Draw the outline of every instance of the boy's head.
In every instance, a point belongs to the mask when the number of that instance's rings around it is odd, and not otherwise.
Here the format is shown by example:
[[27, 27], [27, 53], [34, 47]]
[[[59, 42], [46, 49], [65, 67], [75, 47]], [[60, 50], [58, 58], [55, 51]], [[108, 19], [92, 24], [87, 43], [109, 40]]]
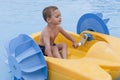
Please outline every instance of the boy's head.
[[46, 22], [47, 22], [47, 18], [51, 18], [52, 12], [58, 9], [56, 6], [49, 6], [44, 9], [42, 15], [43, 13], [43, 17]]

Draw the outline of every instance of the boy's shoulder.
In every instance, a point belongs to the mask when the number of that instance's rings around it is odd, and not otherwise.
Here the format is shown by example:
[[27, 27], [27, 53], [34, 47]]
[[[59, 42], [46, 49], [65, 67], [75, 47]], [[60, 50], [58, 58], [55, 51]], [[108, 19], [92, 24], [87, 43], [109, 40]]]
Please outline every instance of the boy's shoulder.
[[48, 33], [48, 29], [45, 27], [41, 32], [41, 34], [47, 34]]
[[41, 31], [43, 32], [47, 32], [48, 30], [48, 28], [46, 27]]

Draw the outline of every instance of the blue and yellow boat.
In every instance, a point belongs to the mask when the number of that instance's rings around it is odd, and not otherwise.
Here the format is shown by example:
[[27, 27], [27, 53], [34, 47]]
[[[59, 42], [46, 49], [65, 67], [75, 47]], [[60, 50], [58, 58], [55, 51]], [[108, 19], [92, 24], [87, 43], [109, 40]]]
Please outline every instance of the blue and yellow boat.
[[9, 53], [8, 61], [10, 68], [11, 72], [13, 75], [13, 80], [62, 80], [119, 80], [120, 78], [120, 48], [119, 50], [120, 44], [120, 38], [117, 38], [109, 35], [109, 32], [106, 25], [109, 19], [102, 19], [103, 17], [101, 13], [94, 14], [90, 13], [87, 13], [80, 18], [78, 22], [77, 29], [77, 34], [72, 32], [67, 32], [75, 38], [78, 43], [83, 40], [82, 39], [85, 33], [86, 35], [87, 33], [87, 42], [83, 45], [80, 46], [76, 49], [72, 47], [72, 43], [63, 36], [60, 33], [55, 40], [55, 43], [59, 43], [63, 42], [67, 44], [68, 48], [68, 54], [67, 59], [60, 59], [51, 57], [43, 56], [41, 51], [38, 46], [40, 36], [40, 32], [37, 32], [29, 36], [25, 35], [21, 35], [16, 38], [9, 43], [7, 49], [8, 55]]

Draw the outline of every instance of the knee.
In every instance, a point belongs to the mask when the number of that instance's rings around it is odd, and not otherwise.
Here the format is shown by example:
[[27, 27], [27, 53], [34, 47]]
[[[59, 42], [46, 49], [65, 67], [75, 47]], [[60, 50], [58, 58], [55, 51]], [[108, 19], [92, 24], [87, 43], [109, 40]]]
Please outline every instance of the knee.
[[57, 46], [52, 46], [52, 50], [58, 50]]
[[64, 43], [62, 43], [63, 48], [67, 48], [67, 45]]

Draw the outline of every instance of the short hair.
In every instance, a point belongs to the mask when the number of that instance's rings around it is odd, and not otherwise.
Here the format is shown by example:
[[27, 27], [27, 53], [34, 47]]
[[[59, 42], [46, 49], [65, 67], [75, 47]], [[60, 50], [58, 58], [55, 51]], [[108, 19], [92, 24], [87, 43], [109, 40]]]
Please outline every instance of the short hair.
[[55, 6], [49, 6], [45, 8], [44, 8], [43, 12], [42, 12], [44, 20], [47, 22], [47, 18], [50, 18], [51, 16], [51, 12], [57, 10], [55, 9], [59, 9]]

